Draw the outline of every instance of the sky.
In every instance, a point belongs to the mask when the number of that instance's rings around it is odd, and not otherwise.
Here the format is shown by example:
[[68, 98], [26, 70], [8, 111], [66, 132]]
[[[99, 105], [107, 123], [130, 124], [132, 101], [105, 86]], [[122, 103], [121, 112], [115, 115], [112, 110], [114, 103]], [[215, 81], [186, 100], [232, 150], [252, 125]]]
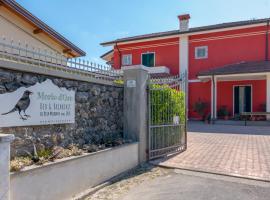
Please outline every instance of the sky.
[[209, 25], [226, 22], [264, 18], [270, 17], [270, 0], [18, 0], [16, 1], [32, 13], [64, 36], [87, 53], [86, 59], [92, 61], [99, 63], [103, 62], [100, 58], [101, 55], [113, 47], [101, 47], [100, 43], [120, 38], [137, 35], [178, 29], [179, 25], [177, 17], [178, 15], [187, 13], [191, 15], [190, 23], [190, 27]]

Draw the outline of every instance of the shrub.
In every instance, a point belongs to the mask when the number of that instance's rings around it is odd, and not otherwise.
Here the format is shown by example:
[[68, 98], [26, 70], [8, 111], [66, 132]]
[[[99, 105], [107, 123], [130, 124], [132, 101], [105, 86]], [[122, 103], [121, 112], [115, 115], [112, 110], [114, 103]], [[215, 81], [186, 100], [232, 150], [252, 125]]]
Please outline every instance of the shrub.
[[151, 86], [150, 84], [151, 92], [151, 96], [150, 100], [151, 108], [150, 108], [152, 113], [154, 113], [154, 117], [153, 115], [151, 123], [154, 124], [170, 124], [173, 120], [175, 116], [179, 116], [180, 122], [184, 123], [185, 121], [185, 96], [184, 92], [171, 88], [167, 85], [162, 85], [152, 84]]

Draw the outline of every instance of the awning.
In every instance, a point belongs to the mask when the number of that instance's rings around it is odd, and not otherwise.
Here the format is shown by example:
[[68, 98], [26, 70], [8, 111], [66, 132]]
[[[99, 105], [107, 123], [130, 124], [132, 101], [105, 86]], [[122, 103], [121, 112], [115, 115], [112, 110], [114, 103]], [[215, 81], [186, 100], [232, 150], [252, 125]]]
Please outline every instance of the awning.
[[270, 72], [270, 61], [258, 61], [254, 62], [242, 62], [234, 64], [228, 65], [221, 67], [211, 69], [198, 73], [198, 78], [203, 78], [215, 75], [222, 75], [241, 74], [246, 74], [263, 73]]

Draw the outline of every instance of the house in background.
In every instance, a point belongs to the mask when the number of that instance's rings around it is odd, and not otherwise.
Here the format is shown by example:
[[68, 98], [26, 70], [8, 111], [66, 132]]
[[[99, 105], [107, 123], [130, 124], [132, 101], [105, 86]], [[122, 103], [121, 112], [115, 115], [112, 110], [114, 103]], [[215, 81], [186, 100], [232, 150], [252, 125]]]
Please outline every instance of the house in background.
[[[19, 45], [23, 48], [28, 48], [37, 52], [46, 53], [48, 54], [52, 52], [61, 55], [66, 58], [72, 58], [76, 57], [85, 56], [86, 53], [64, 37], [46, 24], [32, 14], [21, 6], [14, 0], [0, 0], [0, 43], [15, 45]], [[30, 56], [31, 54], [27, 55]]]
[[102, 57], [107, 61], [113, 64], [114, 69], [120, 69], [125, 66], [141, 64], [148, 67], [158, 69], [160, 66], [168, 68], [171, 74], [178, 74], [187, 70], [189, 82], [188, 92], [189, 114], [189, 118], [199, 118], [199, 116], [194, 110], [194, 105], [198, 102], [204, 102], [209, 105], [207, 111], [213, 119], [217, 118], [218, 111], [225, 108], [232, 118], [242, 112], [270, 111], [270, 77], [269, 44], [269, 18], [227, 23], [193, 28], [189, 28], [190, 15], [182, 15], [177, 18], [179, 18], [179, 29], [171, 31], [155, 33], [125, 38], [115, 40], [103, 43], [100, 45], [113, 47], [113, 54], [111, 51], [109, 56]]

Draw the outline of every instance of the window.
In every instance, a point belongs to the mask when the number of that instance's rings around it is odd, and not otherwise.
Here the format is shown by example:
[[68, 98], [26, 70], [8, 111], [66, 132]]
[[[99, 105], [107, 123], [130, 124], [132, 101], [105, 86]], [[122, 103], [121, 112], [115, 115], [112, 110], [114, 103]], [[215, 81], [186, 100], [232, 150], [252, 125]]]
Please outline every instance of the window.
[[128, 55], [123, 55], [122, 58], [122, 65], [124, 66], [128, 65], [132, 65], [132, 55], [130, 54], [126, 54]]
[[202, 46], [200, 47], [196, 47], [195, 50], [195, 59], [204, 59], [208, 58], [208, 47], [206, 46]]
[[142, 56], [142, 65], [143, 65], [147, 67], [154, 67], [155, 65], [155, 53], [143, 53]]

